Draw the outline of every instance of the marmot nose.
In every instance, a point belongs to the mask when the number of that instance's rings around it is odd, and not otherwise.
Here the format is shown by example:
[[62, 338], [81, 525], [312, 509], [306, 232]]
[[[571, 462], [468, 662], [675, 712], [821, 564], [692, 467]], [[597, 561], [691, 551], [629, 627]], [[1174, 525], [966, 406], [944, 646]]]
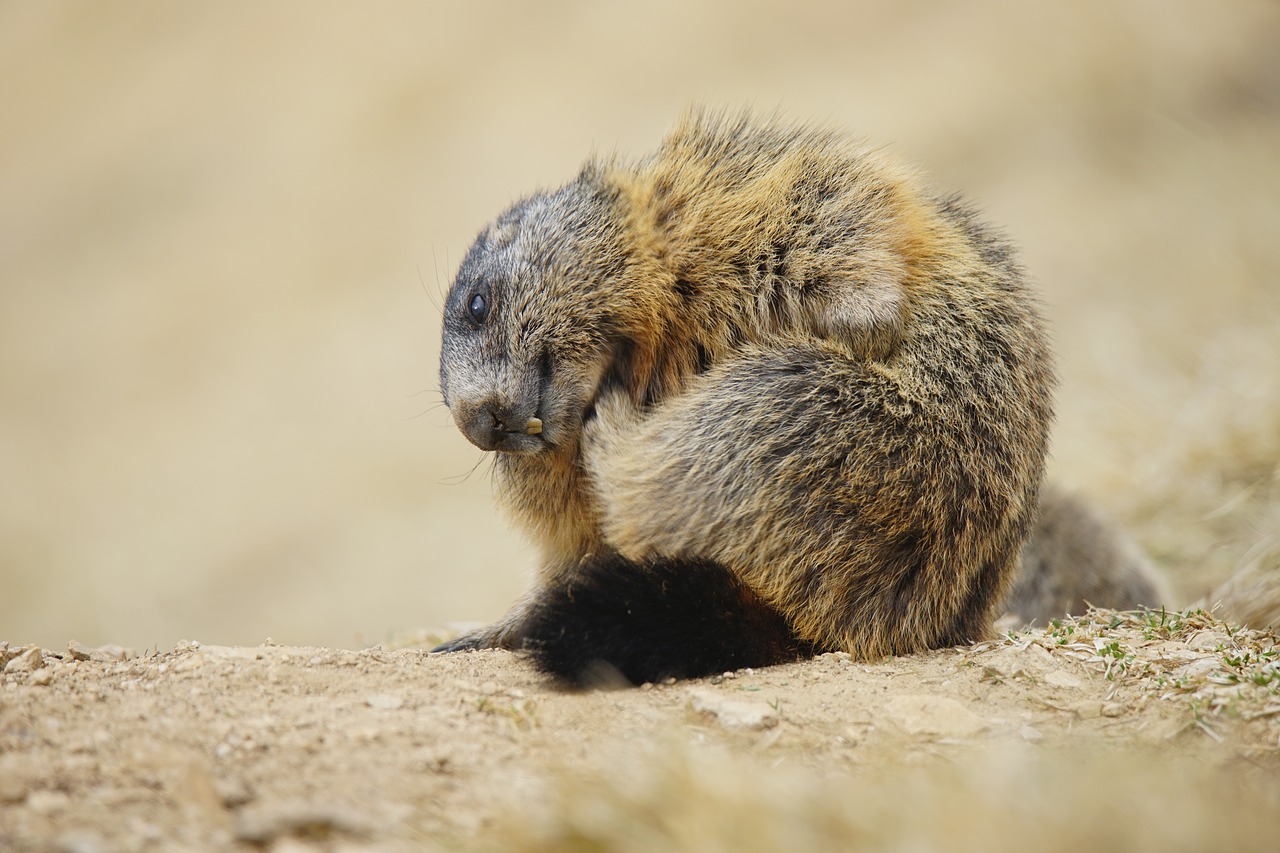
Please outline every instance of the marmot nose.
[[518, 435], [536, 435], [541, 432], [542, 424], [541, 420], [517, 409], [517, 407], [502, 404], [495, 401], [486, 401], [465, 412], [459, 412], [462, 416], [457, 419], [459, 427], [468, 440], [485, 451], [500, 450], [511, 437]]

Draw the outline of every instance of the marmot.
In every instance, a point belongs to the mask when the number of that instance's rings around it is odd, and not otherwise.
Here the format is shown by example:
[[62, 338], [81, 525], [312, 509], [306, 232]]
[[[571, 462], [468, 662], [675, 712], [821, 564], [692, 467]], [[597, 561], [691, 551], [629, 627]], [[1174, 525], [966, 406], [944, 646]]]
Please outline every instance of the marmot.
[[541, 568], [530, 591], [499, 622], [436, 649], [528, 648], [542, 669], [580, 684], [602, 665], [636, 683], [778, 662], [817, 650], [842, 650], [862, 659], [968, 643], [984, 637], [1017, 571], [1020, 550], [1035, 520], [1053, 410], [1054, 366], [1039, 310], [1008, 243], [958, 197], [938, 194], [890, 156], [833, 131], [755, 117], [694, 111], [680, 122], [655, 153], [633, 164], [597, 158], [567, 185], [521, 199], [480, 234], [460, 265], [444, 306], [441, 388], [456, 424], [474, 445], [496, 452], [496, 493], [541, 548]]

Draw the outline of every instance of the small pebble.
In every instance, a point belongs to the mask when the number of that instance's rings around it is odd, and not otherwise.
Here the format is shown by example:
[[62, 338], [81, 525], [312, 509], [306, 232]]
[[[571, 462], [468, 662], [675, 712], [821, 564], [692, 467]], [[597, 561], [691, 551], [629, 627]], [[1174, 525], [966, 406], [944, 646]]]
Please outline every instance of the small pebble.
[[9, 660], [4, 667], [4, 671], [12, 673], [23, 672], [33, 672], [43, 666], [43, 660], [39, 646], [29, 646], [23, 651]]
[[776, 726], [779, 720], [777, 712], [770, 706], [763, 702], [742, 700], [725, 697], [714, 691], [698, 690], [691, 694], [687, 707], [691, 715], [706, 720], [712, 721], [727, 729], [762, 730]]
[[370, 707], [379, 710], [394, 710], [403, 706], [404, 701], [402, 696], [393, 694], [374, 694], [365, 698], [365, 704]]

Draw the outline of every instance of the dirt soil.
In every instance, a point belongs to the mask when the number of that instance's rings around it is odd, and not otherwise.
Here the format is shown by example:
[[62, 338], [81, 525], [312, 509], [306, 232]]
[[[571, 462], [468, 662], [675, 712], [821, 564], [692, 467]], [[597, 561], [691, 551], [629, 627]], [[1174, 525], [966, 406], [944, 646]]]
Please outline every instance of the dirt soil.
[[516, 654], [494, 651], [435, 656], [415, 647], [350, 650], [282, 646], [231, 647], [185, 642], [171, 651], [137, 654], [122, 648], [6, 649], [0, 704], [0, 850], [399, 850], [472, 846], [502, 849], [762, 849], [802, 842], [817, 849], [840, 849], [860, 840], [883, 849], [1073, 849], [1273, 849], [1280, 811], [1280, 652], [1273, 634], [1231, 628], [1197, 611], [1187, 614], [1097, 612], [1044, 631], [1017, 632], [979, 645], [867, 664], [833, 653], [802, 663], [628, 690], [570, 692], [549, 683]]

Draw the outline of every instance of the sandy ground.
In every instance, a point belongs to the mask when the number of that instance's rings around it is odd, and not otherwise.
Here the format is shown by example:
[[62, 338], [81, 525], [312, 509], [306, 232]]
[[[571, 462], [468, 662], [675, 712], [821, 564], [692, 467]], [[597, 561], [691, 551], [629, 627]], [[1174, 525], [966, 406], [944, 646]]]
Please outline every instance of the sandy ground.
[[1232, 629], [1200, 614], [1094, 614], [1087, 618], [970, 647], [868, 664], [834, 653], [804, 663], [621, 691], [567, 692], [549, 684], [514, 654], [494, 651], [432, 656], [413, 648], [348, 651], [275, 645], [236, 647], [184, 643], [172, 651], [128, 658], [128, 650], [75, 647], [61, 653], [8, 650], [0, 702], [0, 848], [88, 851], [166, 849], [387, 850], [469, 847], [501, 849], [848, 849], [857, 842], [883, 849], [1020, 850], [1273, 850], [1280, 811], [1280, 649], [1273, 634]]
[[1118, 518], [1168, 573], [1184, 606], [1236, 571], [1280, 571], [1280, 8], [1273, 2], [888, 3], [517, 4], [85, 3], [51, 1], [0, 5], [0, 644], [0, 847], [70, 850], [449, 846], [712, 849], [865, 843], [887, 849], [1260, 849], [1277, 831], [1275, 682], [1269, 640], [1205, 625], [1082, 627], [1083, 642], [1026, 634], [1008, 643], [866, 665], [831, 658], [715, 681], [591, 695], [557, 692], [505, 653], [433, 658], [400, 647], [422, 627], [496, 618], [521, 589], [533, 555], [494, 510], [485, 460], [453, 428], [436, 394], [439, 296], [476, 230], [519, 194], [566, 179], [591, 151], [646, 152], [689, 101], [775, 109], [852, 128], [924, 165], [941, 188], [966, 192], [1020, 244], [1053, 326], [1062, 376], [1052, 474]]

